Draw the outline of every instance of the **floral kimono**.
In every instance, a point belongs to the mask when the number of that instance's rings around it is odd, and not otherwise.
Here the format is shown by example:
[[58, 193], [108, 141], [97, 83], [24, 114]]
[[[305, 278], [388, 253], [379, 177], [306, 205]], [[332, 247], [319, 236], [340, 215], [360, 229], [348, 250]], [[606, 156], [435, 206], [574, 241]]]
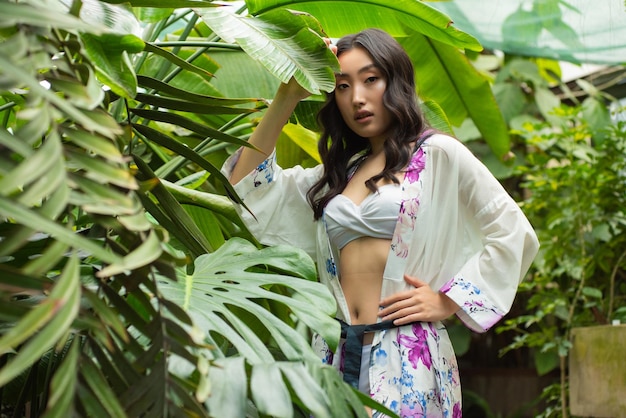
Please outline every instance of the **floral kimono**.
[[[381, 298], [411, 288], [404, 280], [404, 273], [427, 282], [432, 289], [445, 293], [462, 308], [456, 314], [469, 328], [477, 332], [485, 332], [509, 311], [519, 283], [527, 271], [538, 250], [538, 241], [530, 224], [516, 203], [482, 163], [460, 142], [446, 135], [436, 134], [427, 139], [412, 157], [402, 183], [402, 201], [385, 268], [381, 293]], [[447, 331], [441, 322], [417, 322], [412, 324], [376, 331], [373, 338], [369, 372], [371, 397], [402, 417], [461, 417], [461, 389], [457, 363]], [[239, 207], [239, 213], [258, 239], [266, 245], [286, 244], [302, 248], [316, 261], [320, 279], [333, 293], [337, 303], [337, 318], [350, 325], [349, 311], [340, 283], [336, 259], [337, 250], [330, 243], [324, 220], [314, 222], [311, 208], [307, 202], [306, 193], [322, 174], [322, 166], [306, 169], [299, 166], [287, 169], [277, 166], [274, 153], [234, 187], [254, 216]], [[321, 337], [315, 336], [313, 345], [323, 361], [342, 369], [342, 343], [334, 354]], [[228, 177], [240, 154], [235, 154], [224, 164], [223, 173]], [[374, 417], [383, 416], [375, 411]]]

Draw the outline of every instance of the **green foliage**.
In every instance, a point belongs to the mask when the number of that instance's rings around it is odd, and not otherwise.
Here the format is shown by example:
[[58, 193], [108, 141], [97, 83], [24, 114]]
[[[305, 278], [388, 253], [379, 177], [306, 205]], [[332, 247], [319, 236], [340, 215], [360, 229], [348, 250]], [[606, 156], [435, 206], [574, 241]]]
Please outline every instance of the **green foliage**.
[[[137, 0], [121, 6], [118, 2], [29, 0], [0, 3], [0, 292], [0, 398], [4, 413], [35, 416], [309, 416], [366, 416], [363, 405], [385, 410], [344, 383], [335, 369], [321, 364], [308, 345], [310, 331], [319, 332], [333, 346], [337, 346], [338, 326], [332, 318], [335, 304], [325, 287], [316, 282], [313, 262], [299, 250], [261, 247], [241, 221], [230, 199], [240, 201], [218, 168], [234, 148], [248, 145], [246, 140], [277, 83], [294, 75], [311, 92], [329, 91], [337, 62], [318, 35], [336, 36], [354, 16], [336, 17], [337, 4], [311, 15], [288, 11], [284, 6], [310, 5], [316, 2], [248, 2], [252, 13], [223, 15], [208, 2]], [[420, 2], [343, 1], [339, 7], [357, 7], [363, 26], [386, 26], [397, 36], [418, 37], [430, 48], [426, 36], [436, 40], [450, 67], [467, 66], [459, 49], [481, 49], [475, 39], [451, 26], [446, 16]], [[467, 99], [461, 80], [474, 88], [475, 97], [489, 98], [474, 117], [498, 154], [506, 151], [508, 138], [498, 126], [490, 131], [484, 121], [502, 122], [483, 77], [473, 71], [450, 83]], [[315, 160], [313, 125], [301, 123], [287, 127], [281, 140], [296, 145], [285, 156]], [[429, 115], [443, 127], [468, 110], [461, 106], [449, 115], [435, 101], [444, 97], [440, 92], [427, 100]], [[300, 106], [294, 121], [307, 121], [320, 102], [319, 95]]]
[[550, 90], [551, 80], [545, 77], [542, 71], [542, 66], [532, 60], [519, 58], [513, 58], [504, 65], [498, 72], [495, 78], [494, 93], [502, 109], [506, 122], [513, 125], [516, 116], [529, 116], [544, 120], [558, 126], [561, 121], [551, 111], [560, 105], [560, 99]]
[[380, 0], [300, 1], [296, 2], [283, 0], [247, 0], [251, 14], [262, 16], [266, 13], [287, 8], [311, 14], [318, 19], [327, 36], [335, 38], [370, 27], [377, 27], [385, 30], [397, 38], [410, 55], [415, 64], [416, 77], [421, 98], [427, 102], [435, 102], [444, 110], [445, 120], [431, 119], [442, 130], [450, 132], [450, 125], [458, 126], [467, 118], [471, 119], [497, 158], [502, 159], [507, 155], [510, 145], [507, 127], [489, 86], [489, 80], [473, 68], [465, 54], [458, 50], [479, 51], [483, 49], [472, 36], [459, 30], [451, 23], [451, 19], [424, 2], [410, 0], [394, 1]]
[[433, 100], [444, 110], [450, 123], [455, 126], [459, 126], [468, 118], [472, 120], [485, 142], [489, 145], [491, 152], [501, 159], [510, 151], [510, 145], [507, 126], [500, 111], [492, 111], [498, 107], [492, 91], [490, 81], [477, 71], [466, 56], [458, 53], [455, 47], [433, 40], [418, 33], [414, 33], [400, 42], [406, 50], [416, 65], [416, 79], [420, 96], [424, 100]]
[[[318, 94], [322, 91], [329, 92], [335, 88], [334, 74], [339, 68], [336, 58], [321, 37], [324, 33], [318, 22], [305, 16], [296, 15], [286, 10], [274, 10], [263, 14], [258, 17], [242, 16], [216, 8], [199, 10], [200, 15], [216, 34], [226, 42], [237, 42], [248, 55], [260, 62], [283, 83], [287, 83], [292, 77], [313, 94]], [[329, 66], [330, 61], [333, 65]]]
[[[493, 91], [507, 123], [511, 128], [516, 167], [505, 168], [487, 158], [483, 159], [494, 172], [498, 172], [512, 194], [516, 197], [535, 228], [541, 243], [540, 252], [526, 280], [521, 283], [518, 299], [523, 313], [508, 319], [495, 330], [512, 336], [510, 344], [500, 349], [502, 355], [516, 349], [522, 358], [528, 353], [539, 376], [560, 371], [560, 381], [545, 388], [541, 397], [546, 406], [540, 417], [567, 416], [568, 394], [567, 357], [571, 346], [570, 331], [573, 327], [610, 323], [614, 318], [623, 321], [626, 308], [626, 289], [622, 283], [625, 271], [624, 201], [626, 197], [624, 148], [626, 135], [623, 123], [616, 123], [611, 117], [608, 106], [616, 100], [584, 80], [576, 80], [585, 98], [572, 93], [569, 86], [561, 82], [560, 63], [550, 60], [516, 56], [516, 42], [532, 39], [540, 34], [533, 27], [522, 23], [525, 15], [539, 15], [550, 9], [555, 20], [548, 29], [567, 33], [568, 29], [557, 19], [561, 12], [555, 9], [556, 2], [536, 2], [531, 11], [518, 10], [503, 29], [509, 48], [500, 65], [490, 67], [494, 77]], [[604, 88], [619, 80], [607, 80]]]
[[[217, 338], [203, 339], [188, 312], [161, 293], [177, 283], [176, 271], [201, 255], [215, 250], [234, 234], [250, 237], [231, 205], [206, 192], [199, 197], [194, 190], [158, 180], [152, 168], [174, 178], [202, 169], [227, 185], [219, 170], [201, 155], [207, 143], [214, 146], [217, 140], [242, 146], [245, 142], [220, 130], [224, 122], [210, 123], [209, 115], [246, 115], [254, 111], [255, 99], [229, 99], [188, 92], [167, 84], [167, 80], [137, 75], [131, 56], [143, 53], [164, 56], [172, 76], [183, 77], [181, 70], [210, 79], [211, 73], [128, 34], [111, 33], [104, 23], [132, 17], [123, 9], [109, 8], [103, 22], [85, 25], [60, 4], [37, 2], [1, 5], [1, 27], [8, 28], [3, 39], [0, 75], [2, 101], [0, 227], [0, 313], [2, 322], [0, 383], [3, 411], [22, 416], [28, 407], [30, 416], [162, 416], [185, 415], [208, 416], [209, 376], [197, 371], [215, 368], [214, 359], [234, 354], [228, 348], [236, 346], [242, 364], [259, 362], [249, 334], [235, 325], [252, 318], [237, 301], [224, 301], [220, 314], [233, 313], [215, 333], [222, 333], [220, 346], [209, 344]], [[294, 330], [299, 315], [308, 324], [334, 330], [337, 325], [331, 315], [335, 304], [325, 288], [312, 281], [312, 262], [291, 251], [276, 253], [266, 250], [248, 267], [278, 265], [273, 275], [258, 273], [266, 279], [260, 287], [246, 281], [243, 267], [238, 273], [257, 315], [266, 317], [269, 330], [265, 343], [289, 354], [284, 370], [302, 368], [291, 376], [303, 374], [302, 360], [311, 363], [313, 355], [304, 337]], [[305, 315], [282, 285], [287, 281], [294, 287], [301, 280], [309, 304], [328, 307], [316, 316]], [[162, 129], [163, 122], [209, 138], [194, 151], [179, 142], [188, 135]], [[201, 229], [190, 215], [189, 204], [216, 220], [211, 227]], [[228, 394], [230, 387], [247, 386], [250, 370], [244, 369], [244, 374], [219, 387]], [[304, 408], [329, 417], [330, 402], [304, 402]], [[291, 409], [291, 397], [324, 392], [318, 385], [308, 391], [289, 395], [279, 407]], [[237, 254], [246, 247], [234, 240], [222, 249]], [[272, 294], [281, 298], [281, 309], [272, 307]], [[300, 272], [308, 266], [300, 279], [284, 275]], [[221, 291], [213, 290], [209, 300], [217, 301]], [[334, 333], [321, 330], [331, 342]], [[172, 111], [157, 112], [147, 105]], [[254, 399], [264, 406], [263, 394]], [[222, 240], [214, 240], [216, 226]], [[291, 336], [286, 340], [276, 329]], [[194, 111], [192, 118], [180, 113]]]
[[520, 170], [525, 179], [523, 186], [528, 194], [522, 208], [536, 229], [542, 246], [531, 279], [522, 283], [521, 290], [526, 299], [526, 313], [506, 321], [499, 331], [514, 330], [519, 334], [504, 351], [525, 347], [535, 348], [535, 364], [539, 374], [545, 374], [556, 368], [564, 367], [562, 359], [566, 357], [571, 346], [570, 330], [575, 327], [610, 323], [614, 319], [624, 319], [623, 314], [626, 303], [626, 288], [621, 279], [626, 273], [626, 128], [623, 122], [606, 126], [603, 137], [594, 136], [595, 128], [589, 122], [584, 106], [562, 106], [554, 109], [552, 119], [561, 121], [557, 126], [530, 120], [520, 124], [517, 133], [523, 137], [531, 151], [527, 154], [527, 165]]
[[[525, 51], [528, 45], [532, 45], [536, 44], [543, 31], [546, 31], [573, 51], [583, 49], [583, 45], [581, 41], [578, 37], [575, 29], [568, 25], [563, 18], [563, 12], [562, 7], [573, 7], [566, 3], [558, 0], [548, 0], [544, 1], [533, 1], [529, 11], [520, 6], [516, 12], [511, 14], [503, 23], [502, 30], [502, 40], [507, 50], [518, 51]], [[572, 55], [570, 59], [575, 62]], [[562, 57], [565, 59], [569, 57]]]

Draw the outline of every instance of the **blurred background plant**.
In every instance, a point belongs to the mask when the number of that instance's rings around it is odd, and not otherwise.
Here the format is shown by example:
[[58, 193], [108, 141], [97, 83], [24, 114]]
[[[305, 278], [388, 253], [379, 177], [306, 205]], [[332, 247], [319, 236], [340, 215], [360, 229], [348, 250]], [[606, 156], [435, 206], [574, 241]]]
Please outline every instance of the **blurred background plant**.
[[[321, 102], [323, 92], [333, 89], [337, 60], [321, 39], [322, 27], [312, 16], [289, 11], [279, 2], [237, 2], [238, 10], [203, 1], [139, 1], [119, 5], [114, 2], [32, 0], [0, 3], [0, 121], [0, 186], [0, 396], [3, 416], [220, 416], [367, 416], [362, 406], [375, 403], [346, 385], [333, 368], [320, 363], [309, 347], [310, 332], [317, 331], [336, 347], [339, 328], [333, 317], [335, 305], [328, 291], [316, 281], [315, 265], [307, 255], [293, 248], [262, 248], [241, 222], [229, 198], [238, 199], [219, 169], [226, 156], [245, 141], [279, 82], [294, 77], [316, 96], [300, 107], [293, 120], [311, 121], [311, 113]], [[429, 7], [416, 3], [398, 14], [442, 44], [433, 47], [463, 55], [456, 48], [481, 49], [475, 39], [449, 26], [446, 16]], [[315, 133], [303, 122], [287, 127], [283, 159], [315, 161]], [[503, 123], [486, 135], [501, 154], [506, 150], [507, 129]], [[447, 118], [435, 102], [427, 103], [434, 121], [447, 128]], [[487, 102], [476, 124], [484, 127], [485, 114], [500, 114], [494, 100]], [[397, 31], [401, 23], [392, 15], [385, 21]], [[482, 81], [481, 94], [492, 97], [487, 81]], [[463, 60], [453, 65], [472, 66]]]

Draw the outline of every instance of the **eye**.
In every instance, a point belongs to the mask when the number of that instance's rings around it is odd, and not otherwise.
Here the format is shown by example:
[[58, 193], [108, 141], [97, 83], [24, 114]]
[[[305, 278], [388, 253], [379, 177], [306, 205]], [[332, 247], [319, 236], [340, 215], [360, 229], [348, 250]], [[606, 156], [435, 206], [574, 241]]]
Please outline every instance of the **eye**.
[[336, 85], [336, 89], [339, 90], [343, 90], [349, 87], [350, 86], [346, 83], [339, 83]]
[[367, 83], [373, 83], [379, 79], [379, 77], [375, 76], [371, 76], [369, 77], [364, 81]]

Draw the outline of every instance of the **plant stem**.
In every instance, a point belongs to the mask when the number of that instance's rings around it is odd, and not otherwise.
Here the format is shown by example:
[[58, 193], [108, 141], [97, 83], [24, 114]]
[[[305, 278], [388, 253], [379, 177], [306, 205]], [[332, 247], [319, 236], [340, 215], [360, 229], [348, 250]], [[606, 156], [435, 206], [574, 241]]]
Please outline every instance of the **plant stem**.
[[568, 418], [569, 415], [567, 405], [567, 387], [566, 383], [567, 379], [566, 364], [565, 364], [567, 356], [563, 355], [559, 356], [560, 362], [560, 373], [561, 383], [560, 387], [562, 410], [562, 418]]
[[607, 318], [610, 320], [612, 316], [614, 302], [615, 292], [615, 285], [616, 277], [623, 259], [626, 257], [626, 250], [620, 256], [617, 261], [615, 265], [611, 274], [610, 279], [609, 292], [610, 290], [609, 299], [609, 303], [607, 311]]
[[[564, 341], [569, 341], [575, 309], [586, 282], [586, 271], [585, 267], [586, 249], [584, 235], [584, 218], [579, 211], [579, 216], [577, 216], [577, 233], [580, 246], [582, 270], [580, 280], [571, 304], [569, 309], [564, 337]], [[560, 359], [561, 401], [563, 418], [568, 418], [567, 386], [568, 376], [565, 362], [568, 355], [560, 355]], [[577, 207], [579, 207], [579, 195], [575, 190], [574, 197]]]

